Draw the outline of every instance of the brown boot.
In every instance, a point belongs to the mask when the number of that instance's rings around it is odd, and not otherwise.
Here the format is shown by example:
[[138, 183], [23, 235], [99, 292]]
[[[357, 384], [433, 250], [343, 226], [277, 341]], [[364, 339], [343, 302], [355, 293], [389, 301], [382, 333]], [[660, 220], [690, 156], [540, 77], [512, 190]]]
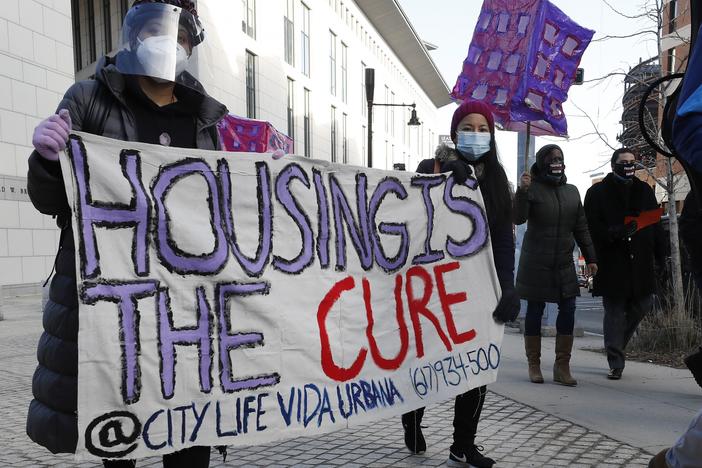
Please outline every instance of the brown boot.
[[554, 382], [568, 386], [576, 386], [577, 382], [571, 375], [569, 365], [573, 343], [573, 335], [557, 335], [555, 351], [556, 356], [553, 369], [553, 376]]
[[534, 383], [544, 383], [544, 379], [540, 367], [541, 341], [541, 336], [526, 336], [525, 334], [524, 339], [526, 355], [528, 363], [528, 372], [530, 381]]

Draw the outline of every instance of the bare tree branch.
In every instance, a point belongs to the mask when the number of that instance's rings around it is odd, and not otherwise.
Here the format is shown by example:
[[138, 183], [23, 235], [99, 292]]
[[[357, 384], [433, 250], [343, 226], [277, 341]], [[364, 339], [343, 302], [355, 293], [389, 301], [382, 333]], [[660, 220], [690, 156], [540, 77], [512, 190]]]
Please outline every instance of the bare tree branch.
[[611, 149], [614, 150], [616, 149], [609, 142], [606, 135], [601, 132], [600, 131], [595, 123], [588, 113], [586, 112], [574, 102], [571, 100], [571, 104], [582, 113], [584, 117], [588, 119], [593, 129], [593, 133], [598, 136], [599, 139]]
[[635, 19], [646, 18], [650, 17], [648, 10], [643, 13], [636, 15], [629, 15], [622, 12], [616, 9], [606, 0], [602, 0], [604, 4], [608, 7], [615, 13], [623, 17], [624, 18], [631, 19]]
[[657, 38], [658, 32], [651, 30], [643, 30], [637, 32], [626, 35], [606, 35], [592, 40], [591, 43], [600, 42], [607, 40], [614, 39], [624, 39], [638, 36], [648, 34], [654, 34]]

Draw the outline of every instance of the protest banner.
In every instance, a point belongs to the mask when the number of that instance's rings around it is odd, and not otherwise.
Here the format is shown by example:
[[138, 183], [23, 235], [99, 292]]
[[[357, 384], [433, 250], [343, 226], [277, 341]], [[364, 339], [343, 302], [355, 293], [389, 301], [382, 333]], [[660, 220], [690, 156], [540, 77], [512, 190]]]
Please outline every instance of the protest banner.
[[391, 417], [495, 381], [503, 330], [491, 317], [500, 295], [482, 200], [475, 179], [456, 186], [451, 177], [367, 169], [291, 156], [275, 161], [267, 154], [218, 152], [153, 146], [78, 133], [71, 136], [61, 165], [73, 216], [80, 312], [78, 394], [79, 458], [140, 458], [179, 450], [188, 446], [253, 445], [298, 436], [309, 436]]

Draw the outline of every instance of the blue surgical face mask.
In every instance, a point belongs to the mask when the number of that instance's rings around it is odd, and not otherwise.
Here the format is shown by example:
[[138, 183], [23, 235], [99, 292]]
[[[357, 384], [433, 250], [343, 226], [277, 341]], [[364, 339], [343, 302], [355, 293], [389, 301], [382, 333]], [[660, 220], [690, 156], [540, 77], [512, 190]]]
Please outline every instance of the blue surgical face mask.
[[491, 133], [485, 132], [457, 131], [457, 139], [456, 148], [464, 158], [471, 162], [479, 159], [490, 151]]

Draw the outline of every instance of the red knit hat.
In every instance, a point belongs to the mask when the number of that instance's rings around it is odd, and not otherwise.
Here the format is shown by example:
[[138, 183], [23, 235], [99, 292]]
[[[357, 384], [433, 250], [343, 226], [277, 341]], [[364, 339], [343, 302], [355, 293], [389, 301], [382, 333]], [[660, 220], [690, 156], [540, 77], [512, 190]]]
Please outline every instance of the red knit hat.
[[452, 140], [455, 140], [456, 136], [457, 127], [461, 120], [467, 115], [475, 113], [483, 115], [486, 119], [490, 128], [490, 132], [494, 134], [494, 119], [491, 107], [483, 102], [482, 101], [466, 100], [461, 103], [452, 116], [450, 135]]

